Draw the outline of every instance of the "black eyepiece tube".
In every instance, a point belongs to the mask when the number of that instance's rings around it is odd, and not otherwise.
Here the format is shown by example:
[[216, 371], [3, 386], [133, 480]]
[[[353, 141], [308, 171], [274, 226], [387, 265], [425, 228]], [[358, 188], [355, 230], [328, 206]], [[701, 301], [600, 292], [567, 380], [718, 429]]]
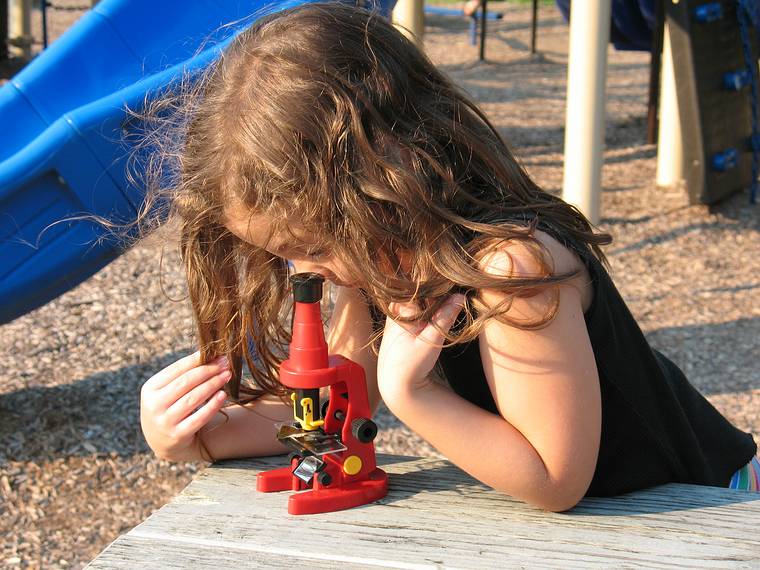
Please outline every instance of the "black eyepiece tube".
[[324, 277], [318, 273], [308, 272], [294, 274], [290, 278], [290, 282], [293, 288], [294, 302], [313, 303], [321, 301], [323, 293], [322, 288]]

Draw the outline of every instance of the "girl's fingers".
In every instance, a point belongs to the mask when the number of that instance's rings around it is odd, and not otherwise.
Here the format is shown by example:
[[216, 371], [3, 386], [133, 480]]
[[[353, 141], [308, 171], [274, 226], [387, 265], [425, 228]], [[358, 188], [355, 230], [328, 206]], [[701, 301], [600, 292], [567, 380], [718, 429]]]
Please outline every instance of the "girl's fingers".
[[205, 402], [227, 382], [231, 376], [231, 371], [227, 370], [199, 383], [196, 386], [180, 397], [166, 410], [166, 417], [173, 423], [179, 423]]
[[421, 331], [418, 337], [427, 342], [436, 344], [440, 344], [444, 337], [440, 331], [449, 331], [453, 325], [464, 304], [464, 295], [458, 294], [449, 298], [438, 310], [431, 319], [431, 323]]
[[[464, 304], [465, 298], [463, 294], [457, 294], [450, 297], [438, 310], [433, 316], [429, 324], [422, 321], [412, 321], [402, 322], [392, 319], [392, 325], [403, 329], [406, 333], [429, 343], [439, 343], [442, 338], [440, 331], [448, 331], [453, 325]], [[420, 312], [415, 303], [393, 303], [390, 307], [397, 317], [412, 317]]]
[[149, 379], [144, 385], [144, 388], [155, 390], [159, 389], [171, 382], [180, 375], [196, 367], [200, 364], [200, 350], [175, 362], [162, 370]]
[[178, 400], [189, 393], [191, 390], [205, 382], [214, 376], [229, 370], [227, 362], [225, 358], [220, 358], [207, 365], [198, 366], [184, 373], [176, 378], [171, 382], [160, 389], [157, 395], [161, 405], [165, 408], [172, 406]]
[[223, 406], [226, 400], [226, 394], [222, 391], [216, 391], [203, 406], [194, 413], [190, 415], [177, 425], [177, 437], [183, 437], [195, 433], [208, 423]]

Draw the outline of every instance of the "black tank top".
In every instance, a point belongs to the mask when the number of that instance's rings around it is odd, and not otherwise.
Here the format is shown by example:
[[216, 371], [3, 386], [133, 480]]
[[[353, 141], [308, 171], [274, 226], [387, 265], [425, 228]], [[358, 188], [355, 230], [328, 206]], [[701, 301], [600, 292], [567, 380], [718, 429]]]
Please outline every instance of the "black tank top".
[[[732, 475], [755, 455], [757, 448], [752, 436], [735, 428], [690, 384], [677, 366], [650, 346], [601, 262], [585, 247], [576, 246], [545, 225], [539, 223], [538, 227], [578, 254], [587, 267], [593, 283], [594, 294], [592, 304], [584, 315], [599, 374], [602, 409], [601, 441], [596, 469], [586, 496], [609, 496], [671, 482], [721, 486], [727, 486]], [[444, 348], [437, 364], [454, 392], [476, 405], [495, 414], [499, 413], [486, 381], [477, 340]]]

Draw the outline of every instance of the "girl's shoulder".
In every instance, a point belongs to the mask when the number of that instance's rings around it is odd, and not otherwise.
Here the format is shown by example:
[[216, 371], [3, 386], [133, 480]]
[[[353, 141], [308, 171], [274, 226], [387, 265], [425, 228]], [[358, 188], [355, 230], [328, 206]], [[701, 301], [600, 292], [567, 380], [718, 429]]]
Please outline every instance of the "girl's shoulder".
[[[521, 240], [504, 241], [497, 246], [489, 248], [477, 257], [482, 271], [491, 275], [529, 278], [544, 275], [544, 268], [539, 261], [541, 254], [549, 269], [550, 274], [555, 276], [576, 273], [574, 277], [561, 285], [573, 287], [579, 291], [582, 309], [585, 314], [592, 304], [594, 293], [592, 279], [586, 264], [576, 252], [561, 243], [547, 232], [536, 229], [533, 235], [543, 247], [543, 251], [528, 242]], [[551, 303], [555, 297], [550, 288], [528, 299], [523, 299], [520, 304], [526, 302], [539, 312], [543, 311], [547, 303]], [[497, 291], [485, 289], [481, 291], [482, 300], [488, 305], [498, 303], [504, 295]]]

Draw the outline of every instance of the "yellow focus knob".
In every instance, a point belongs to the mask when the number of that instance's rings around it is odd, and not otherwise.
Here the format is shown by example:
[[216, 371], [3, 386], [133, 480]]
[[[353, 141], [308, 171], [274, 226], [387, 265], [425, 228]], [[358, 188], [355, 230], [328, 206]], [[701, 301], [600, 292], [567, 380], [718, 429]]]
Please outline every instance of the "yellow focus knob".
[[360, 472], [362, 466], [362, 462], [360, 457], [353, 455], [346, 458], [343, 464], [343, 471], [348, 475], [355, 475]]

